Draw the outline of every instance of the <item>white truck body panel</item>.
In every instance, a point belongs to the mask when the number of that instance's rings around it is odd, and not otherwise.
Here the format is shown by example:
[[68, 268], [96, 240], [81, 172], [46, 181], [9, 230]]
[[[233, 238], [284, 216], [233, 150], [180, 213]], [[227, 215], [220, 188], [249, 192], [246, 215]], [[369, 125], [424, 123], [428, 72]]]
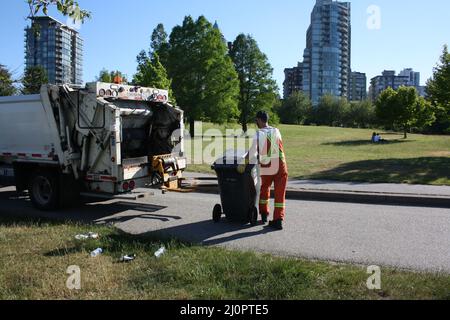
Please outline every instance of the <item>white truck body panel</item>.
[[48, 112], [42, 102], [40, 95], [31, 95], [27, 96], [7, 97], [0, 98], [0, 157], [6, 163], [11, 163], [12, 159], [29, 160], [53, 161], [55, 153], [55, 148], [59, 143], [59, 137], [55, 131], [53, 123], [49, 123], [47, 114]]

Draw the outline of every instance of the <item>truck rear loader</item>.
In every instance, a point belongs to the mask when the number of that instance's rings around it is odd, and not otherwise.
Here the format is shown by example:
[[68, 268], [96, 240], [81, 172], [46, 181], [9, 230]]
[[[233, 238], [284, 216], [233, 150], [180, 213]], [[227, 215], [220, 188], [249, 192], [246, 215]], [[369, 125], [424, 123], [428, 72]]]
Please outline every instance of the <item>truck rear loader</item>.
[[183, 137], [184, 127], [183, 111], [169, 103], [168, 90], [97, 82], [88, 84], [84, 87], [68, 85], [43, 85], [39, 95], [27, 95], [0, 98], [0, 178], [12, 178], [18, 192], [28, 190], [33, 205], [42, 210], [52, 210], [71, 203], [82, 193], [113, 196], [131, 192], [137, 188], [163, 184], [171, 188], [176, 188], [179, 184], [186, 166]]

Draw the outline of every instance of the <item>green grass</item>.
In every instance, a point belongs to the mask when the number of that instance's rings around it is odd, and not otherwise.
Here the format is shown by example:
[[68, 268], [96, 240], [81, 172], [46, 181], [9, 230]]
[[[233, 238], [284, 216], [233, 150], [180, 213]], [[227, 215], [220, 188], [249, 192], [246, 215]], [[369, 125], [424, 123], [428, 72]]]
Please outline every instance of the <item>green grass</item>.
[[[151, 256], [161, 245], [160, 241], [123, 235], [112, 227], [83, 225], [67, 222], [56, 222], [25, 220], [13, 220], [2, 217], [0, 221], [0, 299], [450, 299], [450, 275], [418, 273], [382, 268], [382, 291], [371, 291], [366, 288], [367, 273], [364, 267], [309, 261], [245, 252], [230, 251], [219, 248], [201, 247], [173, 241], [164, 243], [169, 250], [160, 260]], [[81, 290], [73, 291], [66, 288], [67, 268], [71, 265], [78, 265], [81, 269]], [[74, 235], [90, 231], [100, 232], [101, 239], [82, 242], [74, 241]], [[137, 253], [137, 260], [125, 265], [117, 262], [121, 254]], [[105, 249], [105, 254], [96, 258], [89, 258], [89, 252], [98, 247]]]
[[[319, 179], [345, 181], [381, 182], [415, 184], [450, 185], [450, 136], [431, 136], [412, 134], [405, 140], [401, 133], [381, 132], [383, 138], [389, 141], [383, 144], [371, 144], [370, 139], [374, 130], [305, 126], [293, 126], [281, 125], [279, 127], [283, 136], [288, 162], [289, 171], [291, 179]], [[212, 173], [209, 162], [200, 165], [196, 164], [189, 167], [189, 171]], [[216, 128], [211, 124], [204, 124], [205, 128]], [[220, 126], [216, 127], [223, 132], [226, 126]], [[236, 124], [228, 127], [237, 128]], [[235, 139], [228, 138], [229, 143]], [[211, 143], [205, 142], [204, 147]]]

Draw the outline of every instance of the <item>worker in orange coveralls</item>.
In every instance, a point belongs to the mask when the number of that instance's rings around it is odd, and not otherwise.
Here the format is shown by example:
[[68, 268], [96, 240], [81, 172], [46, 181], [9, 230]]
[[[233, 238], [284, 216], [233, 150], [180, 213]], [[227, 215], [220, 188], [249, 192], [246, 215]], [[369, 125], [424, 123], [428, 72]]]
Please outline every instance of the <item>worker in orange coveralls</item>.
[[263, 223], [267, 223], [270, 210], [269, 206], [270, 188], [274, 182], [275, 197], [274, 220], [269, 222], [269, 226], [277, 230], [282, 230], [285, 217], [285, 199], [288, 176], [288, 172], [281, 133], [277, 128], [272, 127], [268, 125], [269, 117], [266, 112], [260, 111], [256, 117], [256, 123], [259, 129], [254, 138], [253, 144], [245, 158], [245, 163], [238, 166], [238, 171], [243, 174], [248, 163], [259, 165], [259, 169], [261, 178], [261, 187], [259, 203], [259, 210], [261, 217]]

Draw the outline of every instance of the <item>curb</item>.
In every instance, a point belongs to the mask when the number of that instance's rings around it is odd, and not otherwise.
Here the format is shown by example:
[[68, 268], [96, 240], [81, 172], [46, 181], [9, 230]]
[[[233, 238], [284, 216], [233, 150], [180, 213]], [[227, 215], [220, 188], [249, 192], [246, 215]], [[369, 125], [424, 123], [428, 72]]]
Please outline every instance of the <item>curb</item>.
[[374, 193], [349, 192], [309, 190], [287, 190], [286, 195], [287, 199], [297, 200], [316, 201], [338, 202], [367, 204], [386, 205], [409, 206], [425, 207], [450, 208], [450, 197], [441, 197], [418, 195], [406, 195]]
[[[450, 208], [450, 197], [440, 196], [433, 196], [409, 194], [400, 194], [380, 193], [362, 192], [334, 191], [295, 189], [288, 189], [286, 192], [286, 199], [292, 200], [315, 201], [349, 203], [384, 205], [411, 206], [423, 207]], [[217, 184], [200, 184], [189, 187], [180, 192], [187, 192], [211, 194], [219, 194], [219, 189]], [[271, 196], [274, 197], [273, 190]]]

